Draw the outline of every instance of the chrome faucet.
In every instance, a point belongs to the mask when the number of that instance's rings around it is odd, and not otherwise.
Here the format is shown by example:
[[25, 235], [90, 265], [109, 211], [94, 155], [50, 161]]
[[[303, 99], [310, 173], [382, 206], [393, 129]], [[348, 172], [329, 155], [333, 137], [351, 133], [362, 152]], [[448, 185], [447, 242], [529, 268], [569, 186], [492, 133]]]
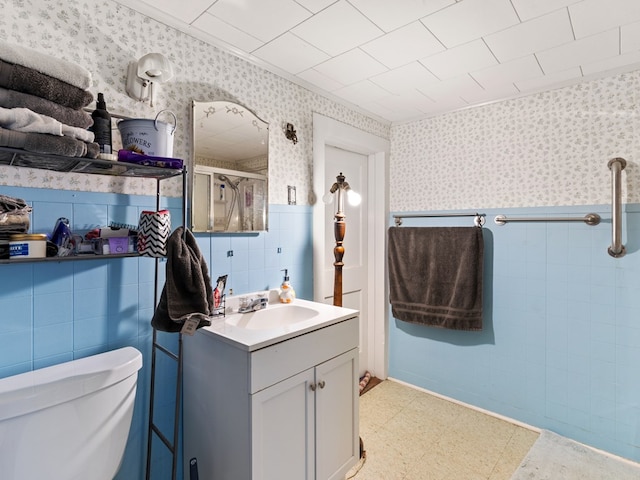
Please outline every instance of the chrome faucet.
[[247, 301], [246, 304], [241, 301], [241, 305], [238, 309], [238, 313], [248, 313], [263, 309], [267, 307], [268, 303], [268, 299], [265, 297], [260, 297]]

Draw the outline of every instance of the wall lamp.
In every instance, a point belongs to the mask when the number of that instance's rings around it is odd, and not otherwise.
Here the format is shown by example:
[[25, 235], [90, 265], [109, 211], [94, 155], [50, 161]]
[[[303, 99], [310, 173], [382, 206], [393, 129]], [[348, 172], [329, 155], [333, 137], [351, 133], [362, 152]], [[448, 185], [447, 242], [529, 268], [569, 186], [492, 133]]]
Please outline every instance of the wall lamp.
[[149, 101], [149, 105], [153, 108], [159, 84], [169, 81], [174, 75], [173, 67], [170, 62], [166, 57], [159, 53], [150, 53], [142, 57], [136, 62], [130, 62], [128, 67], [126, 89], [127, 94], [132, 98], [138, 101], [144, 102]]
[[346, 196], [350, 205], [355, 206], [359, 205], [361, 201], [361, 196], [350, 188], [349, 184], [345, 181], [345, 177], [341, 171], [328, 193], [323, 196], [323, 201], [328, 204], [332, 203], [334, 195], [337, 193], [337, 211], [334, 218], [334, 232], [336, 243], [334, 250], [334, 284], [333, 305], [338, 306], [342, 306], [342, 270], [344, 265], [343, 258], [345, 250], [343, 244], [346, 228], [346, 217], [344, 213], [344, 197]]

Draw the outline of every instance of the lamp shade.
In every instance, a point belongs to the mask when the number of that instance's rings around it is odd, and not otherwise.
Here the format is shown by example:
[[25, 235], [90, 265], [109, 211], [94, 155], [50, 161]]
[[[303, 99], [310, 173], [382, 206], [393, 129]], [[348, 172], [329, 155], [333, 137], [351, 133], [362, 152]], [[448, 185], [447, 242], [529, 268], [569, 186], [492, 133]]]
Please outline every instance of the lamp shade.
[[173, 68], [169, 60], [163, 55], [159, 53], [149, 53], [140, 58], [137, 65], [137, 73], [138, 77], [148, 80], [152, 82], [163, 83], [171, 79], [174, 75]]

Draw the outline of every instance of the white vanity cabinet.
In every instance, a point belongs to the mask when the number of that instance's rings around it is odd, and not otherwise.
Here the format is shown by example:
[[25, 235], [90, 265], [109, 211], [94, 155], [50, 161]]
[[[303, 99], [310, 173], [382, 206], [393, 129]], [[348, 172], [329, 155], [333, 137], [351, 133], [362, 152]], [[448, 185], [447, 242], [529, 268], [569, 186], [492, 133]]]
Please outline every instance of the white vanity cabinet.
[[354, 316], [336, 323], [253, 350], [247, 350], [205, 329], [185, 339], [184, 376], [184, 444], [185, 478], [189, 478], [189, 462], [193, 457], [197, 459], [199, 478], [209, 480], [319, 480], [342, 479], [359, 458], [358, 401], [358, 317]]

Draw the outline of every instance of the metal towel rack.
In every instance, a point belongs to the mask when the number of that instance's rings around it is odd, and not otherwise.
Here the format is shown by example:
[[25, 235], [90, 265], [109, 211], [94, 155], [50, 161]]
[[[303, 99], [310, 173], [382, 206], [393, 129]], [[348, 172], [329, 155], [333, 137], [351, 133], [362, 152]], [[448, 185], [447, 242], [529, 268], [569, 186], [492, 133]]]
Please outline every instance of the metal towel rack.
[[393, 215], [395, 221], [395, 225], [398, 227], [402, 225], [402, 218], [428, 218], [451, 217], [474, 217], [474, 222], [475, 226], [480, 227], [484, 226], [485, 220], [485, 214], [475, 213], [451, 213], [447, 214], [407, 214]]
[[509, 218], [503, 215], [497, 215], [494, 220], [495, 223], [499, 225], [504, 225], [509, 222], [583, 222], [590, 226], [594, 226], [599, 224], [601, 220], [600, 214], [590, 213], [582, 217], [513, 217]]
[[621, 172], [626, 166], [626, 160], [622, 158], [613, 158], [607, 164], [612, 174], [612, 186], [611, 190], [612, 194], [612, 243], [608, 250], [609, 255], [615, 258], [623, 257], [626, 253], [625, 247], [622, 243], [622, 238], [621, 187]]

